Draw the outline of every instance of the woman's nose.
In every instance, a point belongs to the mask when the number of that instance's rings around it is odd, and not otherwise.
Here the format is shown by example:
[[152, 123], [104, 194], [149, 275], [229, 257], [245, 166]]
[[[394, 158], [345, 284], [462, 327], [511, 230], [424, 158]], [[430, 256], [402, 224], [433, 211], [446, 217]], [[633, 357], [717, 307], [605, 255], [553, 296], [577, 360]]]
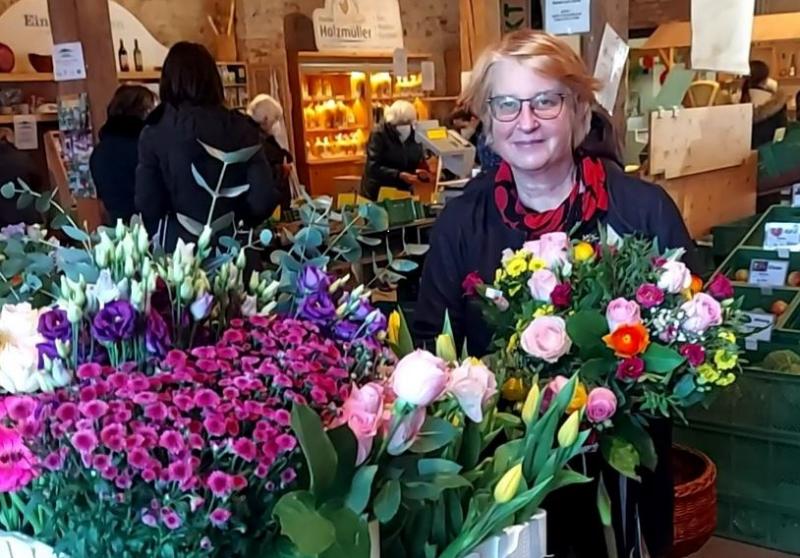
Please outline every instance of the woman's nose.
[[531, 106], [530, 102], [523, 102], [517, 124], [520, 129], [524, 131], [532, 131], [539, 127], [539, 122], [535, 115]]

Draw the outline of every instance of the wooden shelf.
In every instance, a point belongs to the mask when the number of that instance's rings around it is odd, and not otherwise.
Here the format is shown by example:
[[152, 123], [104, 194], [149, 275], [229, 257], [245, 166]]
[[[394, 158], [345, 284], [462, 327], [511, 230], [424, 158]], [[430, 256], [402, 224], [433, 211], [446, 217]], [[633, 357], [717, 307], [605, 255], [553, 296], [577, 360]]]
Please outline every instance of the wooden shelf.
[[312, 159], [308, 159], [307, 163], [310, 165], [317, 165], [338, 163], [359, 162], [365, 160], [365, 155], [361, 154], [363, 155], [358, 155], [345, 157], [327, 158]]
[[306, 128], [305, 131], [307, 133], [319, 134], [320, 133], [328, 133], [333, 134], [343, 132], [353, 131], [360, 130], [365, 130], [369, 127], [366, 125], [355, 125], [351, 126], [345, 126], [334, 128]]
[[438, 97], [421, 97], [421, 100], [425, 102], [455, 102], [458, 100], [458, 96], [440, 96]]
[[145, 71], [140, 71], [118, 72], [118, 79], [126, 81], [136, 81], [155, 80], [159, 80], [161, 76], [161, 72], [156, 70], [143, 70]]
[[223, 87], [228, 88], [247, 88], [249, 84], [245, 83], [225, 83], [224, 82]]
[[23, 82], [43, 82], [54, 81], [54, 73], [0, 73], [0, 82], [22, 83]]
[[[58, 122], [58, 114], [39, 114], [35, 116], [37, 122]], [[14, 115], [0, 115], [0, 124], [13, 124]]]
[[311, 97], [307, 98], [304, 98], [302, 102], [305, 104], [324, 103], [330, 100], [346, 102], [353, 102], [362, 98], [358, 97], [351, 97], [343, 95], [339, 95], [331, 97], [319, 97], [315, 98]]

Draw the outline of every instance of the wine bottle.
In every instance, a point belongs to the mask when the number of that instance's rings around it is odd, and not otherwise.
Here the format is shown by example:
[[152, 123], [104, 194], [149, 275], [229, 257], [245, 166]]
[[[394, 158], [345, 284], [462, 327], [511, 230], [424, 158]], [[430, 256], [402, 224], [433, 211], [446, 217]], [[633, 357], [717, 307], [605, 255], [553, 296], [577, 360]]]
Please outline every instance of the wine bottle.
[[118, 52], [119, 64], [121, 72], [129, 72], [130, 69], [127, 50], [126, 50], [122, 39], [120, 39], [120, 47]]
[[135, 39], [134, 59], [135, 71], [139, 72], [143, 71], [143, 66], [142, 53], [139, 47], [138, 40], [139, 39]]
[[795, 54], [792, 54], [790, 59], [789, 76], [792, 77], [796, 77], [796, 73]]

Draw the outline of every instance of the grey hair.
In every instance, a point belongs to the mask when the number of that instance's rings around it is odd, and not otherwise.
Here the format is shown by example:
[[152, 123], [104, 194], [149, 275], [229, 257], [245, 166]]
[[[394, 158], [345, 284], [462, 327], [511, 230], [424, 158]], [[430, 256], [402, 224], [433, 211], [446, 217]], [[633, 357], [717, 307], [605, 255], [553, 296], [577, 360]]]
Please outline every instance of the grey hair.
[[259, 94], [249, 103], [247, 111], [250, 117], [259, 124], [262, 125], [266, 122], [272, 124], [283, 117], [283, 110], [279, 102], [268, 94]]
[[384, 110], [384, 118], [387, 123], [391, 125], [411, 124], [417, 120], [417, 113], [415, 107], [409, 102], [405, 100], [398, 100]]

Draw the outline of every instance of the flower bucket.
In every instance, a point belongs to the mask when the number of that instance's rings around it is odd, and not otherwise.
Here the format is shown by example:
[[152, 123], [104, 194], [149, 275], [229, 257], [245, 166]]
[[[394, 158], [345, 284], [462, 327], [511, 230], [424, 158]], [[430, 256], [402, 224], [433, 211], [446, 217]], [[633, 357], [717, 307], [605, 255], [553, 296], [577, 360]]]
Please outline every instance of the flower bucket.
[[4, 558], [57, 558], [53, 548], [24, 535], [17, 533], [0, 531], [0, 556]]
[[469, 554], [465, 558], [541, 558], [547, 555], [546, 540], [546, 512], [541, 510], [526, 523], [509, 527], [503, 530], [502, 534], [493, 536], [482, 543]]

